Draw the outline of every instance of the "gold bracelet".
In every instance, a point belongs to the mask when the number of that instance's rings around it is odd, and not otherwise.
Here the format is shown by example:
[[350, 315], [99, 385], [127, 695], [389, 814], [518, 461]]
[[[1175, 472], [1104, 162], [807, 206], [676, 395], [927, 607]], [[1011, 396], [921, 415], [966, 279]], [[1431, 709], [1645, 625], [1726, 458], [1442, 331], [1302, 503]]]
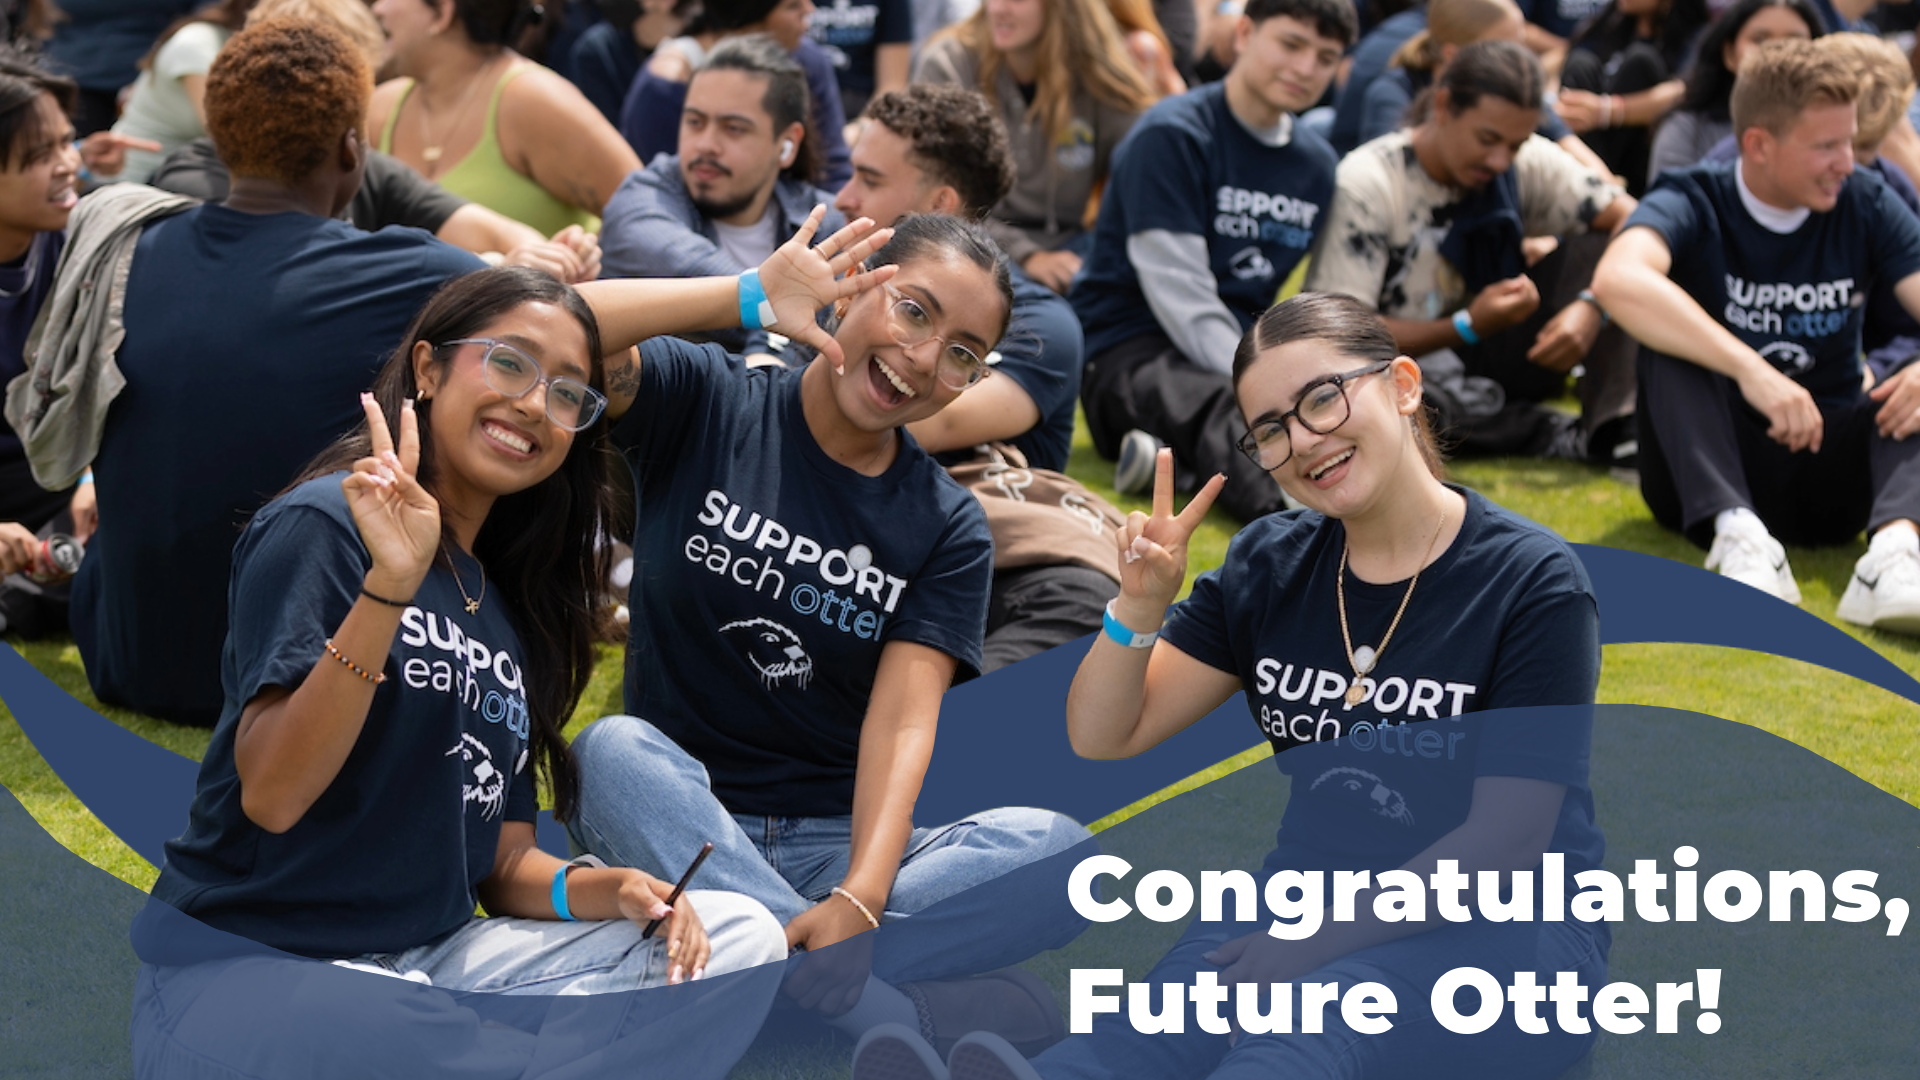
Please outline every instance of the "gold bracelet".
[[868, 922], [871, 928], [877, 929], [880, 925], [879, 921], [867, 906], [849, 891], [839, 886], [835, 886], [831, 889], [832, 894], [842, 897], [852, 904]]
[[382, 672], [370, 673], [345, 656], [335, 645], [330, 637], [325, 643], [326, 652], [356, 675], [364, 680], [377, 686], [387, 681], [387, 676]]

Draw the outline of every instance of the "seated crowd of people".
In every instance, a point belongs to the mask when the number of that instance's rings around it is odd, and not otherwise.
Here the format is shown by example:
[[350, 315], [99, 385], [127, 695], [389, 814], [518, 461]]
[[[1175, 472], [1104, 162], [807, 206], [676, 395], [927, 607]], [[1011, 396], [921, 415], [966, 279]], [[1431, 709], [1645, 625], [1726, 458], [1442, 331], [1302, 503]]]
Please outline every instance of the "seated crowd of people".
[[[1351, 518], [1355, 573], [1374, 569], [1340, 485], [1400, 467], [1375, 430], [1304, 464], [1293, 451], [1357, 417], [1363, 376], [1386, 374], [1420, 450], [1562, 458], [1636, 478], [1655, 520], [1708, 551], [1707, 568], [1797, 604], [1784, 546], [1867, 543], [1838, 610], [1852, 624], [1920, 634], [1920, 140], [1910, 119], [1915, 69], [1858, 11], [1807, 0], [1540, 2], [1432, 0], [1401, 10], [1349, 0], [984, 0], [980, 1], [649, 0], [542, 7], [528, 0], [227, 0], [128, 18], [20, 19], [0, 65], [0, 369], [10, 381], [0, 451], [0, 613], [14, 633], [69, 629], [100, 701], [214, 731], [187, 832], [172, 843], [154, 895], [212, 926], [303, 956], [369, 963], [451, 989], [585, 992], [702, 977], [836, 944], [1088, 840], [1083, 826], [1048, 809], [998, 808], [932, 829], [911, 821], [947, 687], [1101, 630], [1122, 643], [1170, 567], [1172, 490], [1252, 524], [1293, 505]], [[892, 957], [855, 977], [820, 964], [787, 991], [853, 1037], [899, 1023], [940, 1052], [982, 1027], [1035, 1054], [1065, 1034], [1045, 985], [1009, 966], [1073, 936], [1072, 915], [1040, 912], [953, 955]], [[146, 1076], [201, 1053], [177, 1018], [233, 1004], [151, 958], [136, 1003], [136, 1060]], [[1262, 413], [1245, 381], [1304, 319], [1346, 362]], [[624, 714], [563, 738], [618, 600], [625, 623]], [[1506, 513], [1431, 476], [1395, 489], [1437, 514], [1427, 555]], [[1155, 492], [1156, 516], [1126, 515], [1065, 473], [1078, 408], [1121, 493]], [[533, 846], [538, 776], [581, 857], [567, 863]], [[667, 894], [704, 839], [713, 849], [690, 908]], [[47, 569], [50, 543], [85, 544], [70, 587]], [[1349, 649], [1355, 702], [1375, 651]], [[384, 893], [402, 875], [431, 883], [400, 900]], [[1203, 645], [1188, 607], [1171, 640]], [[638, 926], [667, 918], [665, 953]]]

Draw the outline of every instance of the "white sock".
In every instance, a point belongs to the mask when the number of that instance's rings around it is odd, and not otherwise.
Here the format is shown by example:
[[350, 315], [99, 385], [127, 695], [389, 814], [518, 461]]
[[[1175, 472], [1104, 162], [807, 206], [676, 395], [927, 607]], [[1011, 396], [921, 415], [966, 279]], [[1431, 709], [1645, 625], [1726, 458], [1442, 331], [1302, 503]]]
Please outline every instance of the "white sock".
[[1902, 526], [1891, 526], [1882, 528], [1874, 534], [1870, 541], [1869, 552], [1875, 554], [1890, 552], [1920, 550], [1920, 535], [1912, 529]]
[[922, 1030], [918, 1011], [910, 999], [898, 989], [870, 975], [860, 1000], [847, 1012], [828, 1021], [829, 1025], [848, 1034], [856, 1039], [870, 1029], [884, 1023], [899, 1023], [916, 1032]]
[[1752, 510], [1746, 507], [1736, 507], [1719, 512], [1714, 519], [1714, 529], [1716, 536], [1733, 531], [1741, 531], [1756, 530], [1760, 533], [1770, 535], [1763, 522]]

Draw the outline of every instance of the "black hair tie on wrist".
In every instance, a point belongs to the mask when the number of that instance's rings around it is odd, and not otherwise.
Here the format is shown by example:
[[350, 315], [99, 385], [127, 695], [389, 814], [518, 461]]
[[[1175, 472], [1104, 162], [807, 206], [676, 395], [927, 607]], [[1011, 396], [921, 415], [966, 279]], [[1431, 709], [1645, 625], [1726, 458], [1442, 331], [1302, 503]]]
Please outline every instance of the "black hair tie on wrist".
[[384, 605], [397, 608], [406, 608], [412, 606], [413, 600], [400, 601], [391, 599], [371, 592], [363, 586], [359, 594]]

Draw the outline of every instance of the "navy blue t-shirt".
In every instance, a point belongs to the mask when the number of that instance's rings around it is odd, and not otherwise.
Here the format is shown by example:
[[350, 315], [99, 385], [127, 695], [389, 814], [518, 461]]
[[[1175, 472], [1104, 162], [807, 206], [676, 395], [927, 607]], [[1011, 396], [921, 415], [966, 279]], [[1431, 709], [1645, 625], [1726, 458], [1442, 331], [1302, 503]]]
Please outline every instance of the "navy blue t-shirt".
[[630, 31], [606, 22], [600, 22], [586, 29], [575, 42], [570, 53], [571, 80], [611, 124], [618, 126], [624, 101], [635, 78], [652, 52], [643, 52]]
[[1001, 342], [995, 378], [1011, 378], [1032, 398], [1042, 417], [1037, 426], [1009, 441], [1023, 452], [1030, 467], [1064, 471], [1069, 458], [1084, 355], [1084, 341], [1079, 321], [1065, 299], [1013, 268], [1014, 300], [1008, 332]]
[[95, 468], [103, 527], [92, 540], [72, 592], [71, 629], [98, 697], [161, 718], [210, 726], [222, 712], [218, 657], [228, 628], [224, 604], [230, 553], [246, 518], [294, 478], [329, 443], [364, 419], [359, 400], [427, 297], [445, 281], [485, 264], [412, 228], [366, 233], [347, 223], [301, 213], [254, 215], [206, 204], [148, 226], [137, 245], [124, 301], [126, 336], [116, 358], [127, 384], [110, 407]]
[[1861, 343], [1864, 305], [1879, 281], [1895, 282], [1920, 270], [1920, 223], [1871, 171], [1858, 171], [1848, 179], [1832, 211], [1811, 214], [1793, 234], [1779, 235], [1756, 223], [1741, 202], [1732, 165], [1704, 164], [1662, 174], [1626, 224], [1652, 228], [1664, 239], [1673, 257], [1670, 277], [1734, 335], [1822, 400], [1849, 400], [1862, 392]]
[[[1515, 776], [1568, 785], [1552, 848], [1567, 854], [1569, 873], [1599, 865], [1602, 841], [1594, 822], [1587, 772], [1592, 722], [1590, 709], [1546, 719], [1525, 713], [1461, 720], [1462, 715], [1527, 706], [1592, 706], [1601, 662], [1597, 608], [1585, 570], [1565, 542], [1470, 491], [1466, 517], [1452, 546], [1422, 572], [1399, 624], [1370, 674], [1367, 697], [1351, 708], [1344, 699], [1353, 674], [1341, 637], [1336, 586], [1346, 535], [1342, 524], [1310, 510], [1261, 517], [1234, 536], [1221, 569], [1197, 577], [1190, 598], [1173, 608], [1162, 634], [1168, 642], [1195, 659], [1240, 678], [1250, 710], [1294, 782], [1271, 865], [1386, 869], [1398, 865], [1464, 820], [1478, 776]], [[1348, 572], [1344, 587], [1353, 645], [1378, 647], [1406, 593], [1407, 583], [1367, 584]], [[1311, 776], [1296, 773], [1289, 747], [1337, 740], [1337, 750], [1314, 749]]]
[[718, 347], [658, 337], [642, 344], [642, 387], [612, 435], [636, 477], [637, 513], [625, 695], [626, 710], [655, 724], [706, 766], [715, 795], [733, 813], [827, 817], [850, 814], [859, 737], [883, 646], [891, 640], [919, 643], [957, 658], [962, 673], [979, 670], [992, 566], [991, 538], [979, 503], [905, 434], [893, 465], [879, 476], [866, 476], [833, 461], [812, 437], [801, 410], [801, 371], [743, 368]]
[[816, 6], [809, 24], [808, 33], [826, 52], [832, 61], [838, 83], [844, 95], [862, 104], [873, 95], [876, 85], [876, 52], [879, 45], [913, 42], [912, 11], [910, 0], [829, 0]]
[[[64, 231], [36, 233], [25, 256], [13, 263], [0, 266], [0, 388], [26, 371], [24, 348], [41, 307], [52, 290], [54, 275], [64, 244]], [[20, 440], [5, 420], [0, 418], [0, 460], [23, 460], [24, 452]]]
[[1085, 330], [1088, 355], [1095, 356], [1143, 333], [1160, 331], [1126, 250], [1129, 237], [1151, 229], [1205, 236], [1220, 298], [1246, 328], [1272, 304], [1291, 271], [1309, 249], [1333, 192], [1337, 157], [1325, 141], [1295, 123], [1289, 143], [1276, 148], [1260, 142], [1231, 114], [1222, 84], [1212, 84], [1160, 102], [1142, 116], [1116, 150], [1096, 224], [1092, 251], [1070, 297]]
[[[267, 687], [297, 688], [318, 663], [334, 663], [323, 649], [354, 605], [372, 562], [348, 508], [339, 473], [307, 482], [260, 510], [233, 550], [233, 577], [227, 600], [233, 626], [221, 661], [225, 705], [201, 767], [187, 832], [166, 845], [166, 859], [152, 894], [206, 924], [289, 952], [328, 959], [398, 951], [431, 942], [473, 918], [478, 886], [493, 870], [503, 821], [534, 821], [538, 805], [527, 746], [530, 724], [519, 641], [504, 600], [495, 593], [470, 615], [448, 563], [438, 560], [402, 616], [361, 734], [337, 776], [295, 826], [278, 835], [257, 827], [244, 813], [234, 755], [235, 732], [244, 706]], [[453, 553], [454, 565], [472, 593], [483, 568], [465, 553]]]

